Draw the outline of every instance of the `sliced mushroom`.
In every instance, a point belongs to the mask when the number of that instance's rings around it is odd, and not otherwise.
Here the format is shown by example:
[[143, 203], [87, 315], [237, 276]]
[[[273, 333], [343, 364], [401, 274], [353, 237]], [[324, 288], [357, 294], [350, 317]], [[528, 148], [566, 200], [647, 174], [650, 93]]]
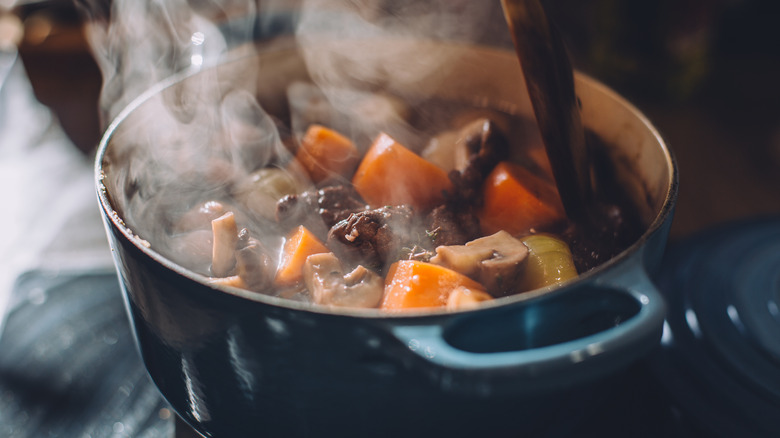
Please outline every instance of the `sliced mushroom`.
[[444, 131], [430, 139], [428, 143], [419, 154], [424, 158], [429, 161], [447, 171], [460, 169], [466, 165], [469, 153], [465, 143], [458, 141], [461, 137], [457, 131]]
[[480, 302], [487, 301], [493, 299], [490, 295], [480, 290], [471, 289], [464, 286], [459, 286], [450, 293], [447, 302], [446, 306], [448, 310], [465, 310], [475, 308], [479, 305]]
[[467, 164], [448, 173], [454, 187], [455, 196], [449, 200], [459, 205], [477, 205], [481, 199], [482, 186], [485, 178], [495, 166], [508, 155], [508, 144], [504, 135], [490, 119], [478, 119], [462, 128], [460, 132], [461, 140], [469, 152]]
[[470, 166], [477, 165], [480, 172], [486, 173], [501, 159], [507, 155], [508, 147], [504, 136], [498, 127], [492, 120], [485, 118], [478, 118], [455, 131], [445, 131], [433, 137], [421, 152], [421, 156], [443, 168], [447, 171], [455, 170], [462, 173]]
[[468, 155], [467, 160], [459, 162], [460, 166], [455, 169], [462, 171], [469, 165], [473, 155], [479, 154], [484, 155], [488, 153], [493, 153], [496, 133], [496, 128], [491, 120], [482, 118], [483, 119], [477, 119], [461, 128], [458, 132], [459, 134], [459, 141], [463, 143]]
[[441, 246], [436, 248], [436, 256], [432, 257], [431, 262], [453, 269], [478, 281], [494, 296], [501, 296], [509, 294], [517, 288], [519, 280], [523, 273], [523, 265], [528, 256], [529, 251], [523, 242], [515, 238], [505, 231], [500, 231], [492, 235], [473, 240], [463, 245]]
[[376, 307], [382, 298], [384, 290], [383, 279], [376, 274], [362, 266], [358, 266], [351, 272], [344, 274], [342, 265], [338, 258], [332, 253], [314, 254], [308, 257], [304, 266], [304, 280], [314, 302], [319, 304], [343, 307]]
[[217, 277], [224, 277], [228, 275], [235, 265], [235, 255], [236, 245], [238, 241], [238, 230], [233, 212], [228, 212], [212, 221], [213, 242], [212, 257], [212, 274]]
[[172, 228], [175, 233], [181, 233], [204, 229], [207, 230], [211, 221], [226, 213], [229, 209], [222, 203], [215, 200], [211, 200], [197, 205], [180, 216]]
[[236, 264], [238, 275], [246, 285], [245, 288], [256, 291], [262, 291], [270, 286], [271, 282], [274, 277], [275, 271], [272, 261], [262, 246], [257, 240], [250, 238], [247, 229], [245, 228], [239, 232], [238, 238], [237, 250], [235, 254]]

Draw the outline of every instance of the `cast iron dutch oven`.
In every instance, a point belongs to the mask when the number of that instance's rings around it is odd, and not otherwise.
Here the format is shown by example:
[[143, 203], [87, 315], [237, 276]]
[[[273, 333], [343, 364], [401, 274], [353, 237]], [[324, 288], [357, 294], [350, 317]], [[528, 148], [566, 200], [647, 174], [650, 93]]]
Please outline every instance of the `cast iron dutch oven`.
[[[289, 82], [308, 76], [299, 50], [263, 50], [168, 80], [139, 98], [111, 124], [101, 143], [96, 162], [98, 196], [129, 317], [143, 362], [160, 392], [182, 418], [205, 437], [292, 436], [547, 436], [562, 434], [582, 416], [597, 408], [609, 381], [659, 343], [665, 305], [647, 275], [661, 260], [677, 193], [677, 165], [658, 132], [635, 108], [603, 85], [580, 74], [575, 79], [585, 125], [605, 141], [617, 181], [631, 196], [647, 230], [634, 244], [611, 260], [565, 284], [496, 300], [476, 310], [450, 313], [439, 311], [390, 315], [374, 310], [338, 311], [232, 288], [209, 286], [204, 278], [164, 258], [127, 219], [132, 198], [145, 196], [137, 186], [146, 169], [137, 165], [134, 144], [145, 140], [164, 152], [173, 140], [156, 110], [171, 102], [206, 102], [238, 88], [257, 96], [269, 112]], [[419, 57], [427, 52], [448, 55], [450, 66], [395, 85], [403, 95], [430, 94], [445, 98], [501, 106], [526, 115], [531, 113], [517, 60], [512, 52], [453, 44], [421, 42], [415, 46]], [[185, 124], [197, 122], [171, 109], [167, 116]]]

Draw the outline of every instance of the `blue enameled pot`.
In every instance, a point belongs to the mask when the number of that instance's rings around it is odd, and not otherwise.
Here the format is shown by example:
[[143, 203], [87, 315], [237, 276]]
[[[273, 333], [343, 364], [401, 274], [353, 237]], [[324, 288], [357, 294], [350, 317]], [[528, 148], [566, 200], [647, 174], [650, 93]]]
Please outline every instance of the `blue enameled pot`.
[[[183, 101], [205, 102], [231, 89], [244, 89], [268, 101], [264, 108], [274, 109], [273, 96], [282, 94], [287, 82], [307, 76], [301, 54], [294, 49], [268, 49], [222, 62], [217, 66], [169, 79], [137, 100], [113, 122], [101, 142], [96, 163], [98, 196], [129, 317], [144, 364], [163, 396], [183, 419], [204, 436], [225, 437], [268, 436], [390, 436], [553, 436], [564, 432], [608, 396], [606, 388], [629, 365], [658, 345], [664, 317], [664, 303], [646, 273], [660, 263], [677, 195], [677, 165], [660, 135], [641, 113], [615, 93], [591, 79], [578, 74], [576, 82], [584, 123], [607, 143], [616, 179], [633, 198], [647, 231], [633, 245], [608, 262], [562, 285], [495, 300], [476, 310], [451, 313], [441, 311], [390, 315], [374, 310], [337, 311], [227, 287], [208, 286], [206, 279], [162, 257], [125, 219], [143, 173], [135, 161], [133, 142], [155, 140], [158, 148], [166, 148], [166, 134], [152, 108]], [[443, 98], [510, 106], [519, 114], [531, 114], [518, 63], [512, 52], [442, 43], [419, 43], [420, 58], [428, 51], [444, 56], [451, 65], [393, 85], [406, 93], [430, 93]]]

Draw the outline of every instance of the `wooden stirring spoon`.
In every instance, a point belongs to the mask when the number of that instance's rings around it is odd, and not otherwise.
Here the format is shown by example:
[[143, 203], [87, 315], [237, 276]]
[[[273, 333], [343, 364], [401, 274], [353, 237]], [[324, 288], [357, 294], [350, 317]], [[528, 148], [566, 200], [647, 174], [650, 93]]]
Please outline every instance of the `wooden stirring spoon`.
[[580, 105], [574, 89], [573, 70], [561, 36], [548, 18], [539, 0], [502, 0], [504, 13], [525, 78], [526, 85], [562, 202], [569, 218], [581, 224], [588, 224], [593, 217], [589, 212], [592, 205], [593, 191], [589, 151], [580, 117]]

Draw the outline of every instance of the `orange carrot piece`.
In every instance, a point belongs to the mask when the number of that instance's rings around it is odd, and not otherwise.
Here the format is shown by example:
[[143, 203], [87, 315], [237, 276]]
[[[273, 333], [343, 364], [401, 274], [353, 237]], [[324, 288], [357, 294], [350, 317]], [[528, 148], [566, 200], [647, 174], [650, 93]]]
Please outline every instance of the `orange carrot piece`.
[[275, 283], [279, 286], [291, 286], [302, 280], [303, 274], [303, 267], [306, 260], [310, 255], [331, 252], [313, 233], [303, 226], [298, 226], [291, 234], [284, 244], [280, 260], [275, 279]]
[[481, 284], [457, 272], [441, 266], [425, 262], [410, 260], [401, 260], [391, 266], [385, 281], [385, 293], [380, 308], [390, 310], [400, 310], [416, 308], [442, 307], [447, 305], [451, 293], [464, 287], [475, 292], [484, 293], [484, 289]]
[[296, 155], [297, 160], [307, 172], [313, 182], [317, 183], [335, 175], [346, 176], [352, 172], [359, 160], [358, 150], [350, 139], [331, 129], [316, 124], [310, 126], [303, 137]]
[[376, 138], [355, 172], [352, 182], [358, 192], [368, 204], [374, 207], [408, 204], [418, 211], [426, 211], [443, 201], [443, 193], [452, 189], [451, 183], [445, 171], [411, 151], [383, 132]]
[[565, 213], [557, 190], [554, 185], [535, 175], [522, 166], [507, 162], [500, 162], [487, 178], [483, 186], [483, 199], [484, 203], [478, 214], [483, 234], [488, 235], [503, 230], [515, 235], [528, 233], [530, 229], [545, 228], [565, 219]]

